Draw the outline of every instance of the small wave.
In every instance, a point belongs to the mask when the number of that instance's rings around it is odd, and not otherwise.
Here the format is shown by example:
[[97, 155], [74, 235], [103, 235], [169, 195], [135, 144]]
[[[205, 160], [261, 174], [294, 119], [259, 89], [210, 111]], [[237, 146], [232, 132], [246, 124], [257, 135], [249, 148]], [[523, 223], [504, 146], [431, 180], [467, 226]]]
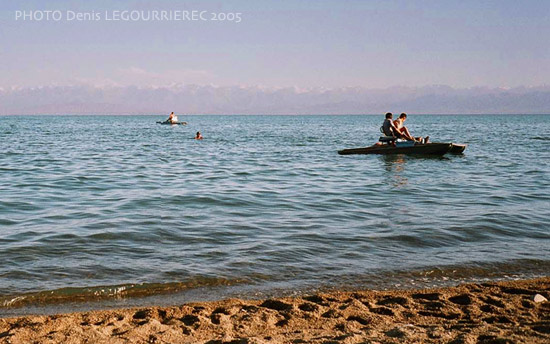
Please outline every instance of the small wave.
[[7, 226], [11, 225], [15, 225], [19, 223], [16, 221], [11, 220], [2, 218], [0, 218], [0, 225]]
[[152, 295], [165, 294], [180, 292], [186, 290], [204, 287], [210, 288], [224, 286], [230, 286], [252, 282], [244, 279], [237, 279], [215, 278], [203, 277], [184, 282], [158, 283], [144, 283], [107, 286], [64, 288], [21, 295], [0, 296], [0, 308], [13, 308], [24, 307], [34, 305], [40, 305], [57, 304], [75, 302], [100, 301], [104, 300], [137, 297], [144, 297]]
[[537, 136], [530, 138], [533, 140], [550, 141], [550, 137], [544, 137]]
[[546, 272], [550, 267], [550, 261], [545, 260], [527, 259], [519, 259], [515, 260], [498, 262], [472, 262], [465, 265], [449, 265], [409, 270], [401, 270], [383, 273], [377, 277], [385, 280], [379, 287], [387, 288], [390, 284], [395, 288], [438, 287], [442, 286], [455, 285], [461, 283], [476, 283], [499, 280], [536, 278], [546, 276]]
[[2, 301], [1, 306], [2, 307], [12, 307], [13, 305], [18, 303], [21, 302], [27, 298], [24, 296], [18, 296], [16, 297], [7, 299]]

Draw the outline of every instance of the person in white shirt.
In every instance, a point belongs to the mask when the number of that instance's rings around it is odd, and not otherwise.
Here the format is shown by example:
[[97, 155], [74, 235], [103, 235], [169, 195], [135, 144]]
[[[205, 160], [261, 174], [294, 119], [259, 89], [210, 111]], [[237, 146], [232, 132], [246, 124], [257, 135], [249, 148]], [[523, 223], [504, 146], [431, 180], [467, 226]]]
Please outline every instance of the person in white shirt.
[[168, 120], [167, 118], [167, 122], [171, 123], [173, 124], [178, 123], [178, 119], [176, 115], [174, 115], [174, 112], [170, 112], [172, 113], [170, 114]]

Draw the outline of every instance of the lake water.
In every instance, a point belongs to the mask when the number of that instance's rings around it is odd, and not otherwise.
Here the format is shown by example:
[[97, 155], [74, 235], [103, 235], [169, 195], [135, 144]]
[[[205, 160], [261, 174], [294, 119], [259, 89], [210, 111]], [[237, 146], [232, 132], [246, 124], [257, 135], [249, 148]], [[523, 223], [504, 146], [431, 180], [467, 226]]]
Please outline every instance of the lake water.
[[[370, 145], [377, 140], [383, 116], [194, 116], [180, 116], [189, 126], [167, 126], [154, 123], [165, 116], [0, 116], [0, 315], [95, 307], [112, 307], [152, 304], [170, 304], [235, 296], [258, 297], [334, 289], [399, 288], [548, 275], [550, 263], [550, 115], [457, 116], [411, 115], [406, 124], [414, 135], [430, 135], [432, 141], [467, 143], [465, 154], [440, 157], [388, 156], [338, 156], [339, 149]], [[192, 140], [196, 131], [201, 131], [205, 140]]]

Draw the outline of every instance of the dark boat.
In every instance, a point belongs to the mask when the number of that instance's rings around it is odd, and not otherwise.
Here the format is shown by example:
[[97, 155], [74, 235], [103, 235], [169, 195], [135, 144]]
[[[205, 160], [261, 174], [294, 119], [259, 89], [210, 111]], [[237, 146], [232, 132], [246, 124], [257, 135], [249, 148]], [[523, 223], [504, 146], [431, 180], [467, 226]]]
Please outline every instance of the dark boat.
[[167, 121], [161, 122], [162, 121], [157, 121], [156, 123], [164, 125], [187, 125], [187, 122], [178, 122], [172, 123]]
[[342, 155], [361, 154], [407, 154], [430, 155], [443, 155], [450, 151], [453, 145], [452, 143], [429, 143], [425, 144], [417, 144], [410, 146], [397, 147], [390, 145], [376, 145], [368, 147], [346, 149], [338, 151], [338, 154]]

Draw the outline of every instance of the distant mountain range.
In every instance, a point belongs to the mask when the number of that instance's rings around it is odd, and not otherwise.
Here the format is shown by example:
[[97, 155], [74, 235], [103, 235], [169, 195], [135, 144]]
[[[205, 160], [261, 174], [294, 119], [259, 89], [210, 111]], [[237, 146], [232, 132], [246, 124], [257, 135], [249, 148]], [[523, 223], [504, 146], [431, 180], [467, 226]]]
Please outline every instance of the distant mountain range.
[[376, 114], [388, 112], [397, 112], [436, 114], [481, 114], [492, 113], [499, 114], [550, 113], [550, 86], [522, 87], [508, 89], [479, 87], [467, 88], [454, 88], [442, 85], [419, 87], [394, 87], [383, 89], [370, 89], [359, 87], [301, 89], [294, 87], [281, 88], [232, 86], [228, 87], [189, 85], [178, 84], [172, 86], [158, 87], [114, 86], [98, 87], [82, 85], [74, 86], [47, 86], [41, 87], [0, 89], [0, 114], [124, 114], [167, 113], [171, 111], [178, 113], [219, 114]]

